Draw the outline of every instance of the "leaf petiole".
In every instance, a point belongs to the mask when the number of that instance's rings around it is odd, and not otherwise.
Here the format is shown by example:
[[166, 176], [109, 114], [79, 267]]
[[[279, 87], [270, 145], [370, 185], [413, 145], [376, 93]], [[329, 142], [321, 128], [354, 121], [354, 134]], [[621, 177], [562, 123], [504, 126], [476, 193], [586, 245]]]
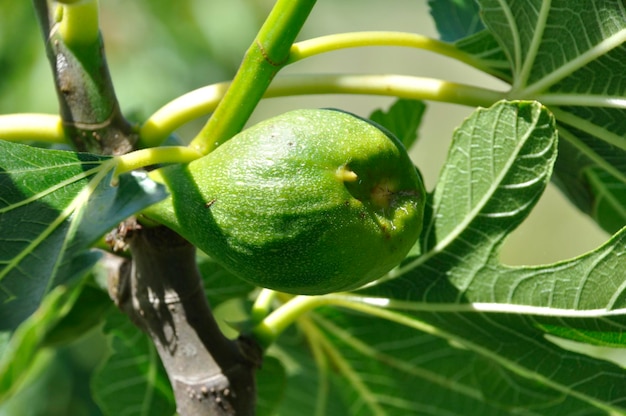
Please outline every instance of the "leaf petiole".
[[253, 328], [252, 332], [262, 346], [267, 347], [288, 327], [308, 312], [319, 307], [330, 305], [344, 307], [357, 310], [363, 307], [382, 308], [387, 306], [384, 302], [388, 299], [377, 299], [372, 302], [367, 302], [368, 298], [364, 298], [348, 294], [336, 293], [317, 296], [310, 296], [300, 295], [290, 298]]
[[[329, 94], [345, 94], [391, 96], [412, 99], [419, 99], [474, 106], [489, 106], [505, 97], [506, 92], [436, 79], [402, 75], [332, 74], [303, 74], [277, 77], [262, 97], [269, 98], [302, 95]], [[147, 119], [140, 129], [141, 144], [146, 147], [159, 145], [169, 134], [188, 122], [212, 112], [217, 106], [230, 83], [219, 83], [200, 88], [183, 95], [166, 104]]]
[[278, 293], [270, 289], [262, 289], [256, 299], [252, 307], [251, 314], [252, 319], [254, 322], [258, 322], [265, 318], [268, 314], [270, 310], [271, 306]]
[[0, 115], [0, 140], [16, 142], [23, 141], [38, 141], [48, 143], [67, 143], [61, 118], [57, 115], [39, 114], [9, 114], [7, 115]]
[[357, 74], [324, 74], [322, 75], [302, 75], [288, 76], [278, 79], [266, 93], [265, 98], [296, 95], [317, 94], [348, 94], [390, 96], [411, 99], [420, 99], [472, 106], [489, 106], [505, 97], [506, 93], [489, 89], [432, 78], [390, 74], [379, 75]]
[[200, 153], [186, 146], [171, 146], [169, 147], [159, 147], [143, 149], [122, 155], [116, 157], [115, 177], [121, 174], [150, 165], [170, 163], [188, 163], [202, 156]]
[[425, 50], [457, 60], [479, 70], [489, 73], [483, 62], [475, 57], [460, 50], [453, 45], [416, 33], [389, 31], [364, 31], [335, 34], [314, 38], [296, 43], [292, 46], [290, 56], [287, 64], [291, 64], [313, 56], [337, 50], [360, 47], [385, 46], [407, 47]]
[[261, 322], [252, 329], [252, 333], [262, 347], [267, 348], [283, 331], [305, 313], [320, 306], [332, 304], [331, 295], [317, 296], [308, 296], [300, 295], [292, 298], [270, 314]]

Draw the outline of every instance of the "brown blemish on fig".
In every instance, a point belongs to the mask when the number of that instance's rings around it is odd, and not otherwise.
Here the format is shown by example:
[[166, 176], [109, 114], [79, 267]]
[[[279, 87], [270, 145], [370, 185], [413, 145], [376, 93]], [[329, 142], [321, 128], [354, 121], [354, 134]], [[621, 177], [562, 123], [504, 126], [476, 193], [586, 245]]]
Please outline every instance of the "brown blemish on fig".
[[216, 202], [216, 198], [215, 198], [211, 200], [206, 203], [205, 204], [205, 208], [209, 208]]

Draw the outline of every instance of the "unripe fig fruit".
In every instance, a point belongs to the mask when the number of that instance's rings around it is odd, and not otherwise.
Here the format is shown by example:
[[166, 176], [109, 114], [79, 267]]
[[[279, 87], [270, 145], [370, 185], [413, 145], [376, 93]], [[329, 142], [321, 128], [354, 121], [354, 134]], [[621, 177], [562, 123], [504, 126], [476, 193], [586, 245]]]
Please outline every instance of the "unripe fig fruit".
[[421, 231], [425, 198], [424, 188], [419, 175], [401, 143], [389, 133], [369, 122], [345, 112], [325, 108], [292, 111], [260, 123], [240, 133], [209, 154], [188, 164], [166, 167], [153, 172], [152, 177], [167, 185], [171, 194], [169, 198], [145, 211], [145, 215], [172, 228], [239, 277], [256, 285], [289, 293], [312, 295], [355, 289], [382, 276], [402, 260], [416, 241]]

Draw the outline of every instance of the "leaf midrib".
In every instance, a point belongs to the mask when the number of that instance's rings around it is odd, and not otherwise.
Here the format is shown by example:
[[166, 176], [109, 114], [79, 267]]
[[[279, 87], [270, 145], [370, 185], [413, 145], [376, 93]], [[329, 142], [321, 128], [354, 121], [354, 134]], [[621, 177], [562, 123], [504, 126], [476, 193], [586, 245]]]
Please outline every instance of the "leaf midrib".
[[388, 354], [384, 354], [361, 341], [344, 330], [325, 319], [316, 315], [314, 320], [325, 329], [339, 338], [356, 351], [371, 359], [378, 360], [382, 358], [386, 364], [412, 376], [417, 376], [430, 383], [434, 383], [454, 392], [470, 397], [475, 400], [482, 402], [483, 398], [480, 391], [444, 377], [439, 374], [419, 367], [403, 360], [398, 359]]
[[525, 61], [523, 62], [522, 67], [517, 77], [514, 77], [515, 81], [511, 91], [515, 91], [525, 86], [530, 76], [543, 36], [550, 10], [552, 2], [551, 0], [543, 0], [541, 3], [541, 8], [537, 20], [531, 43], [527, 52]]
[[[60, 212], [56, 219], [52, 222], [17, 255], [8, 262], [6, 267], [0, 271], [0, 282], [29, 254], [40, 244], [47, 238], [68, 218], [82, 205], [84, 205], [97, 186], [106, 176], [115, 165], [112, 163], [105, 163], [91, 170], [97, 172], [95, 176], [89, 182], [74, 198], [70, 204]], [[58, 259], [55, 263], [52, 275], [55, 275], [59, 265]], [[45, 293], [50, 289], [54, 279], [49, 279]], [[70, 239], [66, 238], [71, 234], [68, 232], [63, 241], [64, 248]], [[0, 283], [0, 290], [12, 296], [12, 294], [6, 291]], [[76, 229], [76, 224], [69, 230], [72, 231]], [[88, 176], [81, 173], [81, 179]]]
[[608, 53], [615, 48], [621, 46], [626, 40], [626, 28], [618, 31], [614, 34], [604, 39], [600, 42], [576, 57], [575, 59], [571, 60], [560, 66], [550, 73], [546, 74], [535, 82], [524, 87], [515, 92], [517, 97], [528, 99], [548, 90], [552, 86], [559, 82], [579, 69]]
[[4, 213], [36, 201], [63, 188], [88, 177], [94, 174], [104, 167], [100, 163], [97, 167], [82, 172], [64, 180], [56, 183], [42, 191], [36, 193], [18, 202], [13, 203], [3, 208], [0, 208], [0, 214]]

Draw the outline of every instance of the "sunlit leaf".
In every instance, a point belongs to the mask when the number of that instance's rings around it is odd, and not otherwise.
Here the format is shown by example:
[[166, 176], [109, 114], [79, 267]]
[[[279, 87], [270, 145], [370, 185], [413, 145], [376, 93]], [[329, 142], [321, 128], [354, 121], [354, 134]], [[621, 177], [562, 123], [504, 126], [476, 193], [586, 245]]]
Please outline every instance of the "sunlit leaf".
[[[423, 414], [429, 396], [436, 402], [435, 407], [463, 414], [500, 414], [505, 411], [546, 414], [584, 409], [583, 413], [593, 414], [600, 408], [621, 412], [626, 410], [626, 389], [611, 388], [626, 374], [623, 369], [609, 363], [565, 351], [545, 338], [545, 328], [569, 328], [579, 334], [599, 332], [615, 339], [615, 333], [625, 330], [626, 318], [616, 313], [625, 309], [626, 297], [622, 296], [626, 275], [622, 260], [626, 254], [626, 230], [617, 234], [603, 246], [583, 256], [551, 265], [513, 268], [500, 264], [498, 251], [506, 236], [527, 216], [548, 183], [556, 154], [556, 126], [550, 112], [538, 103], [502, 102], [489, 109], [476, 110], [456, 131], [447, 161], [434, 194], [432, 219], [426, 225], [421, 256], [409, 259], [385, 281], [361, 291], [366, 297], [360, 300], [366, 304], [387, 306], [379, 312], [380, 318], [400, 325], [390, 334], [390, 324], [371, 317], [358, 326], [359, 317], [336, 318], [340, 323], [325, 324], [330, 333], [340, 338], [342, 355], [358, 354], [347, 361], [359, 375], [371, 399], [362, 403], [362, 414], [375, 414], [382, 403], [387, 411], [392, 402], [397, 408], [392, 414]], [[428, 396], [401, 391], [411, 377], [424, 383], [430, 390]], [[475, 413], [460, 410], [445, 399], [451, 395], [466, 403], [466, 409], [477, 409]], [[443, 342], [444, 346], [420, 348], [425, 342]], [[393, 353], [387, 353], [375, 343], [394, 346]], [[382, 386], [371, 381], [368, 374], [379, 374]], [[364, 389], [357, 383], [352, 389]]]
[[[553, 118], [549, 111], [538, 103], [524, 102], [501, 102], [488, 109], [477, 109], [455, 132], [446, 163], [435, 189], [433, 207], [433, 220], [423, 232], [429, 248], [434, 254], [444, 250], [448, 245], [457, 244], [462, 252], [479, 249], [486, 241], [493, 246], [526, 217], [542, 193], [549, 179], [556, 154], [556, 132]], [[425, 261], [427, 256], [419, 261]]]
[[498, 78], [510, 83], [513, 77], [511, 69], [505, 53], [500, 46], [497, 40], [492, 33], [487, 30], [483, 30], [475, 34], [459, 40], [454, 44], [458, 49], [471, 55], [480, 62], [480, 69]]
[[549, 92], [560, 92], [572, 99], [578, 98], [588, 103], [595, 99], [602, 99], [607, 107], [611, 98], [622, 98], [621, 93], [626, 86], [621, 82], [623, 61], [619, 59], [626, 52], [623, 43], [626, 38], [624, 4], [619, 0], [601, 0], [590, 2], [583, 0], [535, 0], [523, 1], [479, 0], [482, 19], [489, 30], [496, 37], [508, 58], [514, 75], [513, 90], [522, 94], [543, 94]]
[[434, 195], [432, 219], [425, 228], [423, 255], [409, 260], [392, 274], [395, 278], [368, 289], [368, 293], [405, 301], [501, 304], [504, 311], [521, 312], [525, 309], [515, 309], [515, 304], [538, 309], [525, 311], [560, 317], [559, 311], [569, 311], [567, 316], [585, 316], [585, 311], [626, 309], [626, 300], [621, 290], [626, 280], [626, 270], [623, 266], [623, 256], [626, 251], [626, 231], [622, 230], [602, 246], [582, 256], [550, 265], [531, 267], [508, 267], [499, 262], [499, 249], [505, 238], [528, 214], [546, 186], [556, 154], [556, 138], [554, 121], [546, 109], [537, 104], [519, 103], [501, 103], [487, 110], [478, 110], [456, 131], [452, 148]]
[[621, 386], [626, 370], [610, 362], [566, 350], [546, 337], [546, 333], [599, 345], [626, 347], [626, 296], [623, 291], [626, 286], [626, 228], [616, 234], [603, 245], [579, 257], [544, 266], [512, 267], [501, 264], [498, 251], [509, 233], [526, 218], [548, 184], [557, 153], [557, 126], [549, 109], [536, 102], [501, 102], [490, 108], [476, 110], [455, 132], [448, 158], [434, 192], [430, 218], [426, 221], [420, 254], [410, 257], [385, 279], [357, 292], [354, 297], [338, 295], [342, 306], [357, 310], [356, 314], [333, 308], [316, 311], [302, 323], [312, 356], [324, 356], [315, 360], [323, 375], [309, 378], [318, 390], [325, 387], [337, 395], [347, 410], [332, 412], [322, 402], [304, 414], [397, 415], [446, 414], [481, 415], [522, 414], [526, 415], [626, 413], [626, 387]]
[[[457, 47], [482, 59], [489, 68], [495, 55], [500, 65], [502, 54], [506, 56], [511, 77], [501, 77], [511, 83], [511, 91], [506, 95], [512, 99], [535, 99], [549, 107], [556, 117], [563, 149], [555, 168], [555, 182], [580, 209], [596, 218], [600, 224], [614, 223], [615, 219], [601, 217], [615, 212], [593, 211], [598, 204], [594, 199], [606, 197], [605, 193], [598, 195], [592, 193], [607, 186], [626, 185], [626, 59], [626, 10], [622, 0], [602, 0], [590, 2], [585, 0], [539, 0], [519, 1], [479, 0], [482, 19], [488, 30], [457, 42]], [[602, 178], [612, 177], [609, 185], [591, 186], [585, 173], [590, 168], [607, 172]], [[626, 223], [610, 225], [613, 231]]]
[[[314, 319], [323, 331], [319, 334], [327, 343], [330, 365], [344, 376], [339, 383], [333, 384], [333, 390], [340, 393], [350, 415], [414, 415], [437, 414], [488, 415], [516, 414], [533, 415], [558, 414], [601, 414], [600, 408], [618, 410], [623, 391], [611, 387], [623, 377], [624, 371], [615, 365], [564, 351], [544, 338], [542, 332], [518, 316], [492, 319], [475, 314], [413, 314], [387, 313], [387, 319], [348, 313], [329, 317], [321, 310]], [[577, 376], [571, 376], [571, 367], [581, 371]]]

